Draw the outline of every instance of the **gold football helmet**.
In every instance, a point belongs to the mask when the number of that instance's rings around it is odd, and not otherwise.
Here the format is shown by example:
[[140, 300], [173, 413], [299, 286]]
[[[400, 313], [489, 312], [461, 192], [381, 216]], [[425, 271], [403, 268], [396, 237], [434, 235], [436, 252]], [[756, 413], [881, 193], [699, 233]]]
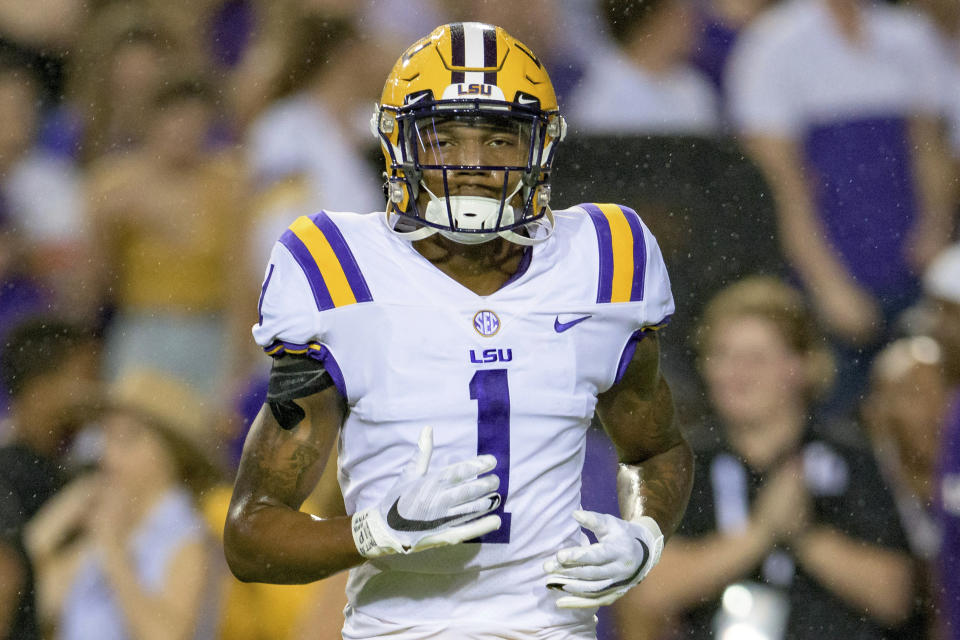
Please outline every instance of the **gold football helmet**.
[[[543, 65], [533, 52], [499, 27], [478, 23], [456, 23], [441, 26], [406, 50], [390, 72], [370, 127], [379, 139], [385, 159], [389, 218], [398, 223], [397, 215], [416, 221], [417, 229], [403, 234], [415, 240], [438, 232], [460, 243], [477, 244], [500, 236], [522, 244], [531, 244], [547, 237], [553, 226], [549, 210], [549, 176], [556, 143], [564, 137], [567, 127], [559, 111], [552, 83]], [[464, 175], [480, 176], [466, 179], [474, 189], [453, 187], [464, 182]], [[422, 194], [430, 196], [421, 212]], [[520, 227], [526, 227], [527, 234], [516, 233]]]

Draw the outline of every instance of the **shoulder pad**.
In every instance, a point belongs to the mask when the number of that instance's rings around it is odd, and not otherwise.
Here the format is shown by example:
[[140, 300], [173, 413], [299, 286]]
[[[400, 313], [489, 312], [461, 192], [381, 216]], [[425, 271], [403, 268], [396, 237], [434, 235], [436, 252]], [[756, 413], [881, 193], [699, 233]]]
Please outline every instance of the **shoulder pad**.
[[645, 228], [636, 212], [623, 205], [586, 203], [579, 205], [590, 217], [596, 230], [599, 255], [599, 266], [597, 302], [602, 303], [640, 301], [644, 299], [645, 277], [647, 254], [645, 235], [649, 233]]

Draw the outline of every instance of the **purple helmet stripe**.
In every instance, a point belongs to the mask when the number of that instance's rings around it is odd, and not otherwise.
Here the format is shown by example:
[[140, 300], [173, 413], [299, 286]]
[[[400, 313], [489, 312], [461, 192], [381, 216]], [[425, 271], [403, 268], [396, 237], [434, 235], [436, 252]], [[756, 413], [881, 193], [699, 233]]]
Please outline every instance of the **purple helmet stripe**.
[[356, 260], [339, 229], [330, 219], [324, 211], [310, 218], [321, 231], [333, 250], [337, 258], [358, 303], [372, 301], [372, 296]]
[[[451, 67], [461, 67], [465, 67], [466, 51], [464, 28], [462, 23], [454, 23], [450, 27], [452, 49], [451, 58]], [[465, 82], [465, 72], [461, 71], [453, 71], [451, 75], [451, 85]]]
[[[497, 39], [495, 27], [489, 27], [484, 29], [483, 34], [484, 68], [496, 67], [497, 63]], [[484, 73], [484, 84], [496, 85], [497, 81], [497, 71]]]
[[581, 206], [589, 215], [595, 227], [598, 240], [599, 258], [599, 269], [597, 303], [610, 302], [612, 297], [613, 265], [613, 253], [611, 232], [608, 220], [601, 210], [595, 204], [582, 204]]
[[281, 236], [279, 241], [288, 249], [303, 271], [311, 288], [317, 307], [321, 311], [334, 308], [334, 303], [316, 262], [306, 246], [291, 230], [287, 229]]
[[634, 248], [633, 257], [633, 263], [634, 271], [630, 301], [643, 301], [645, 279], [646, 251], [643, 229], [639, 217], [635, 211], [625, 206], [620, 205], [620, 209], [623, 211], [632, 232]]

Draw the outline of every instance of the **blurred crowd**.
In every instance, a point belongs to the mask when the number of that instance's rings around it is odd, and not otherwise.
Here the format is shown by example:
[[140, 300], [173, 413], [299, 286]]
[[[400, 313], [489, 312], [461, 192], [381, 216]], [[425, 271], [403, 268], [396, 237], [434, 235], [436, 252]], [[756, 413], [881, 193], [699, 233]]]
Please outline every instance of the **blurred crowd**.
[[[467, 19], [498, 24], [536, 51], [551, 74], [577, 149], [614, 139], [636, 149], [683, 147], [705, 170], [670, 169], [677, 155], [660, 154], [673, 194], [715, 189], [696, 176], [719, 175], [733, 190], [699, 218], [631, 201], [664, 245], [682, 320], [662, 336], [672, 385], [699, 390], [679, 416], [698, 454], [696, 483], [686, 519], [650, 577], [599, 619], [603, 640], [695, 638], [960, 638], [960, 243], [960, 4], [952, 0], [172, 0], [5, 0], [0, 3], [0, 467], [0, 638], [233, 639], [338, 638], [344, 601], [342, 576], [306, 587], [240, 584], [225, 569], [219, 540], [246, 428], [263, 403], [269, 362], [249, 337], [270, 248], [292, 219], [321, 209], [366, 212], [384, 208], [379, 152], [367, 126], [385, 77], [400, 51], [439, 24]], [[599, 430], [592, 430], [584, 478], [584, 506], [615, 509], [613, 451]], [[584, 194], [627, 192], [645, 170], [639, 161], [603, 166], [611, 181], [587, 184]], [[307, 508], [320, 515], [342, 511], [334, 474], [327, 474]], [[591, 175], [560, 147], [557, 182]], [[679, 228], [712, 229], [678, 249]], [[683, 274], [724, 275], [709, 291]], [[741, 165], [758, 174], [759, 189], [737, 183]]]

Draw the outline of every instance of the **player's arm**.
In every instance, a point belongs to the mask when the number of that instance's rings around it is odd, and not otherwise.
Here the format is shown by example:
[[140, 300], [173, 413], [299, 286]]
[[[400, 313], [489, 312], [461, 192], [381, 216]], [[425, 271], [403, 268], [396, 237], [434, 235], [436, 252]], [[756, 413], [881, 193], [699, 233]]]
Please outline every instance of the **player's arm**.
[[497, 466], [494, 456], [480, 456], [430, 470], [433, 442], [431, 427], [424, 427], [416, 448], [397, 481], [376, 504], [353, 515], [320, 518], [298, 511], [321, 477], [347, 408], [322, 365], [313, 359], [286, 356], [274, 362], [266, 404], [253, 424], [245, 446], [226, 524], [224, 541], [227, 559], [232, 571], [240, 580], [279, 583], [304, 583], [321, 579], [370, 558], [397, 553], [411, 553], [437, 546], [457, 544], [497, 529], [501, 524], [499, 516], [489, 514], [499, 506], [498, 477], [486, 474]]
[[672, 400], [669, 388], [659, 371], [659, 346], [655, 335], [651, 334], [640, 342], [622, 379], [598, 398], [597, 413], [615, 446], [621, 462], [618, 474], [618, 495], [622, 518], [598, 513], [579, 511], [573, 514], [580, 524], [596, 533], [598, 543], [561, 550], [543, 566], [548, 574], [548, 586], [566, 594], [556, 601], [559, 607], [586, 608], [612, 604], [643, 579], [659, 559], [665, 537], [676, 529], [686, 508], [693, 482], [693, 454], [675, 424]]
[[307, 358], [284, 356], [276, 361], [271, 376], [271, 391], [276, 392], [287, 386], [288, 395], [268, 400], [253, 423], [245, 443], [224, 533], [225, 552], [230, 568], [240, 580], [287, 584], [313, 582], [360, 563], [364, 560], [354, 545], [350, 517], [319, 518], [298, 510], [321, 477], [345, 414], [345, 404], [335, 387], [321, 380], [325, 374], [319, 364]]
[[622, 379], [610, 389], [598, 397], [597, 414], [616, 448], [620, 462], [617, 481], [619, 503], [622, 517], [630, 522], [645, 517], [653, 518], [665, 537], [669, 537], [678, 526], [686, 508], [693, 482], [693, 453], [675, 423], [672, 397], [668, 384], [659, 369], [659, 344], [656, 334], [651, 333], [640, 341]]

